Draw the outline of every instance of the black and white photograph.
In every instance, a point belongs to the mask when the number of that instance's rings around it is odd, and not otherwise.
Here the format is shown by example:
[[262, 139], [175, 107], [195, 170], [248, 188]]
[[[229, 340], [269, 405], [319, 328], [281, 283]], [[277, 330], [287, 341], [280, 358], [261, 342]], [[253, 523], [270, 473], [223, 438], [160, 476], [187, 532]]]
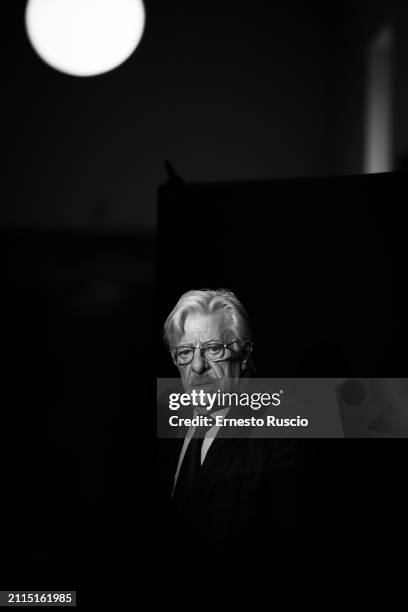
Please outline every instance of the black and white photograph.
[[[35, 606], [123, 610], [138, 606], [166, 608], [246, 604], [260, 607], [263, 592], [275, 606], [274, 588], [293, 602], [302, 579], [325, 584], [324, 571], [347, 586], [373, 564], [369, 584], [388, 584], [373, 578], [406, 544], [406, 440], [408, 433], [407, 225], [406, 221], [408, 137], [408, 4], [402, 0], [289, 1], [97, 0], [7, 0], [3, 6], [4, 189], [0, 211], [2, 282], [1, 517], [0, 607]], [[334, 568], [341, 558], [347, 559], [341, 570]]]

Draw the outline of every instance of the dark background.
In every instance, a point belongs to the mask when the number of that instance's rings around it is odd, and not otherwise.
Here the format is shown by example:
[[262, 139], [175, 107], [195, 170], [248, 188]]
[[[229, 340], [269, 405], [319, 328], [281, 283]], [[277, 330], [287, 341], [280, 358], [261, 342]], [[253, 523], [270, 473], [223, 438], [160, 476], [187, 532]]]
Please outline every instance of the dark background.
[[335, 376], [354, 377], [403, 375], [404, 364], [399, 360], [406, 339], [404, 210], [401, 206], [406, 194], [405, 181], [396, 173], [325, 178], [226, 183], [166, 185], [160, 189], [158, 237], [158, 372], [161, 377], [174, 377], [177, 373], [162, 340], [162, 324], [181, 295], [190, 289], [226, 287], [238, 295], [247, 309], [254, 328], [255, 341], [254, 356], [258, 377]]
[[32, 50], [24, 31], [24, 0], [5, 3], [4, 24], [7, 31], [3, 80], [4, 126], [11, 140], [3, 144], [10, 169], [4, 179], [9, 189], [0, 211], [2, 225], [54, 228], [130, 229], [137, 234], [154, 232], [157, 220], [156, 189], [166, 178], [162, 160], [169, 159], [185, 180], [200, 182], [357, 174], [362, 172], [364, 140], [368, 45], [383, 26], [390, 23], [394, 30], [393, 86], [394, 144], [395, 161], [408, 147], [408, 127], [405, 109], [408, 105], [407, 49], [408, 21], [406, 2], [352, 0], [338, 3], [292, 0], [284, 2], [209, 1], [199, 6], [187, 0], [171, 3], [160, 0], [146, 2], [146, 30], [137, 51], [119, 68], [98, 77], [76, 78], [50, 69]]
[[[3, 21], [7, 36], [3, 77], [3, 147], [4, 169], [0, 243], [3, 267], [2, 306], [3, 335], [2, 463], [5, 492], [2, 548], [4, 588], [78, 588], [86, 597], [96, 585], [132, 575], [134, 564], [161, 556], [149, 518], [155, 515], [147, 485], [151, 482], [149, 438], [135, 415], [155, 413], [144, 383], [169, 367], [157, 343], [162, 315], [171, 308], [180, 291], [195, 285], [225, 285], [235, 289], [257, 321], [259, 366], [267, 368], [270, 338], [262, 333], [272, 316], [252, 291], [259, 278], [269, 288], [257, 258], [249, 270], [249, 253], [264, 256], [270, 228], [245, 210], [260, 198], [267, 209], [261, 213], [281, 229], [267, 254], [270, 277], [281, 276], [287, 301], [276, 301], [273, 318], [282, 317], [271, 337], [277, 349], [273, 363], [285, 373], [316, 371], [328, 353], [347, 372], [369, 364], [379, 370], [399, 360], [394, 334], [402, 318], [397, 262], [400, 225], [393, 188], [381, 187], [375, 216], [370, 215], [373, 187], [349, 185], [340, 198], [331, 183], [291, 183], [290, 179], [355, 175], [362, 172], [367, 45], [381, 26], [391, 22], [395, 31], [394, 80], [394, 170], [408, 146], [407, 9], [403, 2], [281, 3], [245, 2], [170, 3], [159, 0], [147, 3], [146, 33], [134, 55], [115, 71], [97, 77], [75, 78], [53, 71], [36, 56], [25, 37], [23, 18], [25, 2], [15, 1], [6, 5]], [[403, 457], [392, 443], [379, 447], [376, 439], [368, 452], [359, 440], [352, 448], [326, 440], [309, 455], [309, 474], [320, 474], [309, 486], [309, 508], [341, 525], [344, 505], [352, 504], [359, 517], [357, 525], [376, 516], [385, 497], [397, 520], [404, 507], [400, 498]], [[171, 268], [171, 282], [157, 284], [159, 319], [154, 316], [154, 259], [157, 222], [180, 219], [194, 247], [211, 212], [217, 237], [229, 232], [230, 211], [215, 205], [220, 187], [192, 186], [196, 215], [190, 197], [173, 212], [163, 210], [157, 215], [158, 186], [166, 181], [164, 160], [169, 159], [188, 184], [264, 180], [279, 180], [271, 185], [246, 184], [235, 218], [242, 230], [243, 218], [251, 229], [232, 251], [243, 272], [231, 280], [227, 255], [220, 272], [196, 276], [209, 254]], [[311, 277], [318, 311], [304, 297], [311, 268], [322, 274], [320, 250], [307, 244], [307, 234], [318, 235], [329, 226], [331, 214], [333, 226], [319, 244], [331, 254], [329, 297], [318, 273]], [[176, 261], [162, 252], [173, 236], [159, 241], [159, 266]], [[330, 238], [347, 252], [345, 268]], [[296, 271], [298, 283], [291, 286], [284, 269]], [[276, 259], [278, 244], [286, 251], [285, 264]], [[319, 491], [323, 486], [329, 495], [323, 500]], [[387, 529], [400, 523], [387, 521]], [[349, 480], [352, 467], [358, 475]]]
[[[407, 194], [406, 179], [402, 172], [369, 175], [249, 182], [194, 184], [171, 183], [161, 188], [159, 196], [157, 335], [158, 370], [161, 377], [176, 377], [177, 371], [162, 340], [162, 323], [181, 295], [190, 288], [227, 287], [236, 293], [247, 309], [254, 329], [254, 358], [257, 377], [342, 377], [350, 379], [406, 376], [405, 353], [408, 340], [406, 317], [404, 202]], [[370, 566], [365, 555], [375, 560], [381, 544], [387, 556], [393, 543], [404, 541], [404, 515], [407, 509], [404, 490], [406, 450], [402, 439], [311, 439], [299, 441], [297, 526], [287, 537], [290, 565], [289, 575], [307, 575], [311, 553], [325, 562], [328, 573], [340, 559], [346, 560], [348, 576], [357, 577]], [[283, 553], [264, 549], [259, 544], [259, 557]], [[259, 572], [267, 572], [266, 565]]]

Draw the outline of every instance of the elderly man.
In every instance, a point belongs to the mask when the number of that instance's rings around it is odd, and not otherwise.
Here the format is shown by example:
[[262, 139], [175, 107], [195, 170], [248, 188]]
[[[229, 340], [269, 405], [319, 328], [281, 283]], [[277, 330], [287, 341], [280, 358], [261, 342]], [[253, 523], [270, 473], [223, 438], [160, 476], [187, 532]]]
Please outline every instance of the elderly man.
[[[240, 437], [222, 431], [210, 417], [206, 428], [189, 427], [184, 437], [164, 445], [168, 453], [161, 452], [159, 468], [163, 487], [161, 503], [168, 504], [171, 520], [168, 529], [180, 538], [180, 532], [192, 539], [208, 534], [212, 548], [233, 551], [244, 546], [256, 546], [258, 542], [268, 540], [272, 529], [274, 542], [281, 528], [294, 526], [294, 484], [295, 450], [293, 440], [253, 438], [247, 427]], [[180, 376], [185, 393], [203, 389], [207, 392], [231, 391], [245, 378], [254, 372], [252, 353], [253, 337], [247, 314], [239, 299], [227, 289], [212, 290], [190, 290], [181, 297], [164, 324], [164, 338]], [[211, 417], [238, 412], [239, 408], [221, 408], [217, 405], [210, 408], [205, 402], [195, 407], [195, 413]]]

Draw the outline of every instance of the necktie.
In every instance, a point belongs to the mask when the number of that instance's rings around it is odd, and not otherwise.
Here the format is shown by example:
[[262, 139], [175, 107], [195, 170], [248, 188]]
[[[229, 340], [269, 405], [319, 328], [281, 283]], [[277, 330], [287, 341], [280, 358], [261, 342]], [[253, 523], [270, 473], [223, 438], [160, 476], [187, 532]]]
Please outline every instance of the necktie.
[[204, 437], [207, 431], [215, 424], [215, 420], [207, 416], [207, 425], [196, 428], [186, 450], [182, 463], [173, 495], [173, 501], [177, 506], [184, 501], [188, 496], [201, 470], [201, 450]]

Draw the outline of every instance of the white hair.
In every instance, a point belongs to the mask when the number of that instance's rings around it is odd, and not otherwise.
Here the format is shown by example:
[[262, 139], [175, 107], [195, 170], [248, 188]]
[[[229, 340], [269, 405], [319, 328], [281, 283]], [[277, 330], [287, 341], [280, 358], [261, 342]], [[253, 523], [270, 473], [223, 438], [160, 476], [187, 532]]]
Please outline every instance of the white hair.
[[[212, 314], [216, 312], [223, 311], [226, 317], [229, 321], [238, 341], [243, 344], [253, 341], [253, 336], [247, 313], [241, 302], [232, 291], [224, 288], [214, 290], [212, 289], [191, 290], [182, 295], [173, 309], [167, 318], [164, 325], [164, 339], [168, 347], [171, 348], [172, 344], [177, 343], [184, 334], [184, 324], [188, 314], [192, 312], [201, 312], [205, 314]], [[249, 366], [253, 365], [251, 360]]]

